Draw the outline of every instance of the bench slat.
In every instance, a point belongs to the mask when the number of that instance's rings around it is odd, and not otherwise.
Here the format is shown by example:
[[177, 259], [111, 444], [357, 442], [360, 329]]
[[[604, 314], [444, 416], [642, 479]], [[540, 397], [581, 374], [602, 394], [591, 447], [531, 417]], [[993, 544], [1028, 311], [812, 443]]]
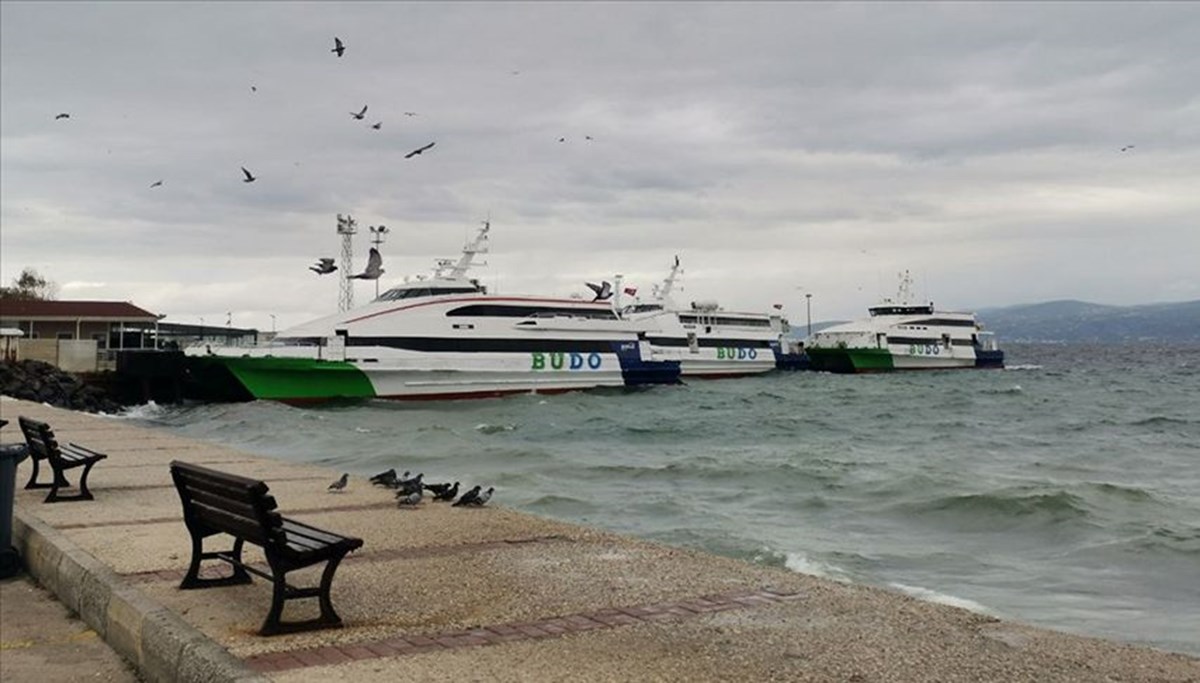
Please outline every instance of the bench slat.
[[194, 516], [198, 521], [214, 530], [231, 534], [261, 546], [265, 546], [272, 541], [267, 532], [259, 522], [253, 519], [233, 514], [225, 510], [217, 508], [198, 502], [193, 501], [191, 509]]

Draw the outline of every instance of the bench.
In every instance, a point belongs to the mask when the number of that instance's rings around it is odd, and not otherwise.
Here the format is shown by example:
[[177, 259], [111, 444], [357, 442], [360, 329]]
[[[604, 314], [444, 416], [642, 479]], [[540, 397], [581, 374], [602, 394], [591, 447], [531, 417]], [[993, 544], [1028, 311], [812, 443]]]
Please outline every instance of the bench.
[[[346, 554], [362, 546], [363, 540], [326, 531], [283, 517], [276, 510], [277, 505], [265, 482], [174, 460], [169, 468], [182, 503], [184, 520], [191, 537], [192, 547], [190, 566], [180, 585], [181, 590], [251, 583], [253, 574], [272, 581], [274, 588], [271, 608], [259, 632], [263, 636], [341, 626], [341, 620], [334, 610], [330, 597], [330, 589], [337, 567]], [[281, 617], [286, 600], [319, 597], [320, 616], [306, 621], [282, 622]], [[287, 572], [311, 566], [326, 561], [319, 587], [296, 588], [286, 582]], [[224, 577], [200, 578], [201, 561], [214, 559], [224, 561], [232, 566], [232, 575]], [[243, 562], [242, 549], [245, 542], [260, 546], [265, 554], [269, 572]], [[235, 539], [231, 550], [204, 552], [204, 538], [224, 533]]]
[[[26, 440], [32, 464], [32, 471], [29, 481], [25, 484], [26, 489], [50, 488], [44, 502], [55, 502], [95, 499], [87, 487], [87, 479], [92, 467], [101, 460], [106, 459], [107, 455], [73, 443], [61, 444], [56, 440], [53, 431], [47, 423], [22, 416], [18, 416], [18, 422]], [[79, 481], [79, 490], [77, 494], [69, 496], [60, 495], [59, 490], [64, 487], [72, 487], [65, 475], [66, 470], [83, 466]], [[52, 482], [38, 483], [39, 466], [42, 461], [48, 462], [52, 471]]]

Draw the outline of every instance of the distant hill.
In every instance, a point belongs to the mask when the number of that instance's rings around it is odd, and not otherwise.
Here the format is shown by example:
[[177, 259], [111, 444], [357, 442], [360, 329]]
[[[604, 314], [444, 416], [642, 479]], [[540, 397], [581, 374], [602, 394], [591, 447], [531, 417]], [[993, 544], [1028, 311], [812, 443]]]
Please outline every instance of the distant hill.
[[978, 310], [978, 319], [1004, 341], [1079, 342], [1109, 343], [1144, 341], [1177, 342], [1200, 342], [1200, 301], [1122, 306], [1104, 305], [1072, 300], [1048, 302]]

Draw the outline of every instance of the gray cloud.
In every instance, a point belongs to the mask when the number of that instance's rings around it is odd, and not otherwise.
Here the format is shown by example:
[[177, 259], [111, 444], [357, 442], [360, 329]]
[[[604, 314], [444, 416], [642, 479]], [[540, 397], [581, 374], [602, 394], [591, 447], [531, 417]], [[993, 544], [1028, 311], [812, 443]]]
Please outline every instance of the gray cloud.
[[[1115, 303], [1200, 298], [1193, 254], [1200, 253], [1200, 50], [1200, 13], [1193, 4], [575, 3], [571, 4], [7, 3], [0, 4], [0, 276], [7, 282], [29, 265], [60, 284], [61, 297], [129, 299], [178, 321], [218, 320], [269, 327], [272, 312], [283, 326], [329, 312], [337, 301], [336, 281], [306, 271], [313, 258], [339, 254], [333, 216], [352, 212], [363, 226], [386, 224], [393, 230], [384, 248], [388, 276], [426, 271], [436, 257], [453, 255], [473, 226], [490, 217], [496, 229], [485, 279], [505, 291], [565, 293], [617, 272], [644, 286], [662, 277], [676, 252], [685, 259], [687, 295], [750, 309], [784, 302], [798, 319], [809, 291], [819, 317], [852, 317], [894, 286], [895, 271], [912, 269], [922, 293], [947, 306], [972, 307], [1071, 297]], [[329, 53], [335, 34], [349, 46], [342, 60]], [[410, 161], [403, 154], [432, 140], [435, 149]], [[240, 182], [243, 164], [260, 178], [253, 185]], [[366, 121], [348, 116], [366, 104]]]

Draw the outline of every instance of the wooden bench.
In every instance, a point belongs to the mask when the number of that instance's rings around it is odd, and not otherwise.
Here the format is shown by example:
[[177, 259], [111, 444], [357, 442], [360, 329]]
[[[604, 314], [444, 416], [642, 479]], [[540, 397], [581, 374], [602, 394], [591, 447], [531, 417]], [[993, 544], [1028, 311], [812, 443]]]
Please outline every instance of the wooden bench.
[[[251, 583], [250, 573], [272, 581], [274, 589], [271, 608], [259, 632], [263, 636], [341, 626], [341, 620], [334, 610], [330, 598], [330, 589], [337, 567], [346, 554], [362, 546], [362, 539], [332, 533], [281, 516], [276, 510], [277, 505], [265, 482], [174, 460], [170, 466], [172, 477], [181, 499], [184, 519], [192, 541], [191, 563], [179, 588], [188, 589]], [[306, 621], [280, 622], [286, 600], [319, 597], [320, 616]], [[326, 564], [318, 587], [295, 588], [286, 582], [286, 573], [325, 561]], [[200, 563], [211, 558], [232, 564], [232, 575], [218, 578], [200, 578]], [[242, 548], [247, 541], [263, 548], [269, 569], [265, 571], [242, 561]], [[231, 550], [204, 552], [204, 538], [224, 532], [235, 539]]]
[[[101, 460], [106, 459], [107, 455], [73, 443], [61, 444], [56, 440], [53, 431], [47, 423], [22, 416], [18, 416], [18, 421], [27, 443], [32, 464], [32, 471], [29, 481], [25, 484], [26, 489], [50, 488], [44, 502], [55, 502], [95, 499], [87, 487], [87, 479], [92, 467]], [[61, 488], [71, 486], [65, 475], [66, 470], [83, 466], [79, 481], [79, 491], [76, 495], [66, 496], [58, 494]], [[52, 471], [52, 481], [47, 483], [38, 483], [39, 466], [42, 461], [48, 462]]]

